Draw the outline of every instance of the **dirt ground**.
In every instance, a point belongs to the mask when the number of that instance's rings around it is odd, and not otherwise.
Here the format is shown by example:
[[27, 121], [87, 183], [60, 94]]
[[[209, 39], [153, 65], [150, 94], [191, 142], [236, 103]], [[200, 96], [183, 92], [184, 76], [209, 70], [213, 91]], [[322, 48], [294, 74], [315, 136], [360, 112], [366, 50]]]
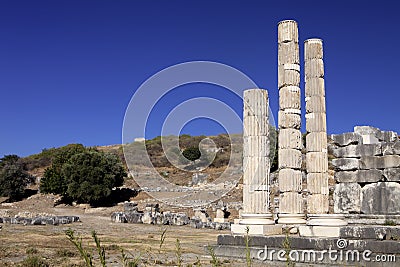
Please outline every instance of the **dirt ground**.
[[[136, 224], [111, 223], [110, 215], [113, 211], [122, 210], [120, 206], [104, 208], [94, 208], [66, 206], [53, 207], [55, 196], [38, 194], [23, 201], [9, 204], [5, 203], [1, 204], [0, 209], [1, 216], [29, 215], [42, 214], [67, 215], [76, 215], [80, 217], [81, 222], [57, 226], [45, 225], [41, 226], [33, 225], [0, 224], [3, 228], [0, 232], [0, 266], [38, 266], [36, 265], [28, 265], [30, 258], [35, 257], [43, 259], [50, 266], [85, 266], [76, 248], [67, 238], [65, 231], [71, 229], [82, 238], [82, 244], [94, 257], [95, 266], [100, 266], [94, 242], [90, 233], [95, 230], [106, 252], [107, 266], [123, 266], [121, 259], [121, 248], [123, 248], [128, 256], [132, 258], [136, 257], [140, 258], [140, 266], [212, 266], [210, 253], [206, 246], [216, 244], [217, 235], [229, 233], [229, 231], [218, 231], [210, 229], [195, 229], [188, 226], [167, 226]], [[242, 260], [218, 258], [226, 266], [246, 266], [246, 262]], [[161, 233], [167, 228], [165, 240], [160, 248]], [[181, 265], [177, 256], [180, 252], [182, 261]], [[180, 249], [176, 247], [179, 241]]]

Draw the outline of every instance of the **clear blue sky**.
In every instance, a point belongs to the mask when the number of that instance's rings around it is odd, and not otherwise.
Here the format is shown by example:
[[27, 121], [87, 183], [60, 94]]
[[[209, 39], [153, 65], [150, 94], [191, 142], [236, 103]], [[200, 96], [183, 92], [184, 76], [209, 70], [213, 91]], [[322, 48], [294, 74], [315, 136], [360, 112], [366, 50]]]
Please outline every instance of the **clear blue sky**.
[[[171, 1], [100, 0], [36, 1], [0, 0], [0, 156], [7, 154], [27, 155], [40, 152], [44, 148], [56, 147], [70, 143], [82, 143], [89, 146], [121, 143], [121, 134], [124, 112], [135, 90], [152, 75], [168, 66], [192, 60], [207, 60], [220, 62], [234, 67], [245, 73], [261, 87], [269, 90], [271, 107], [276, 118], [278, 109], [277, 84], [277, 23], [284, 19], [295, 19], [299, 23], [301, 49], [306, 38], [319, 37], [324, 40], [327, 102], [328, 132], [335, 133], [351, 131], [354, 125], [372, 125], [382, 129], [400, 131], [399, 116], [400, 85], [399, 81], [400, 37], [399, 6], [393, 1], [214, 1]], [[223, 100], [230, 97], [206, 85], [191, 85], [192, 90], [173, 96], [174, 101], [188, 97], [189, 91], [203, 97], [208, 95]], [[216, 134], [221, 130], [215, 123], [210, 126], [205, 125], [206, 121], [201, 121], [186, 129], [191, 134]], [[150, 125], [148, 137], [155, 136], [159, 127], [154, 118], [154, 126]], [[240, 113], [241, 102], [234, 98], [231, 102]]]

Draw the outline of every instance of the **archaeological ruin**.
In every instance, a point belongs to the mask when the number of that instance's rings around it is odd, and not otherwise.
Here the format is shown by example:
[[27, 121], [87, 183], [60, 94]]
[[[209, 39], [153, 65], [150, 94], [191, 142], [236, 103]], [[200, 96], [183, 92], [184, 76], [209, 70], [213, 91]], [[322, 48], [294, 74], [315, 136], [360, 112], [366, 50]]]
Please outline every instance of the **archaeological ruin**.
[[[231, 226], [231, 235], [219, 235], [215, 250], [218, 255], [233, 257], [252, 258], [275, 264], [284, 262], [288, 264], [301, 263], [331, 264], [335, 265], [354, 264], [365, 266], [380, 266], [385, 261], [385, 266], [396, 266], [400, 260], [400, 228], [396, 225], [400, 224], [400, 141], [397, 133], [368, 126], [356, 126], [353, 133], [327, 135], [323, 43], [321, 39], [307, 39], [304, 43], [305, 112], [301, 111], [299, 38], [297, 22], [289, 19], [278, 23], [278, 79], [279, 101], [278, 126], [279, 131], [278, 146], [279, 167], [276, 181], [278, 189], [274, 196], [271, 189], [273, 184], [270, 172], [270, 154], [268, 92], [262, 89], [250, 89], [244, 91], [243, 180], [243, 211]], [[306, 134], [304, 139], [301, 132], [301, 116], [305, 113]], [[341, 254], [340, 259], [324, 253], [333, 250]], [[273, 253], [267, 253], [266, 248], [274, 252], [284, 249], [284, 257]], [[357, 259], [344, 257], [349, 252], [359, 255]], [[386, 256], [385, 260], [376, 260], [382, 255]], [[313, 259], [309, 254], [321, 256]], [[311, 257], [297, 257], [306, 254]]]

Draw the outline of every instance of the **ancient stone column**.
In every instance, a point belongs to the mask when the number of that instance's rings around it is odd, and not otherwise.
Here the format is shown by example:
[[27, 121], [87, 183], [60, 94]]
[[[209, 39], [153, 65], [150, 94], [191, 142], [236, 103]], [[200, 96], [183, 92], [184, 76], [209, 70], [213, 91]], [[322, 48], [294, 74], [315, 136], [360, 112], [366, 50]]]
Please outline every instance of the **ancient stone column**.
[[309, 193], [307, 200], [307, 211], [309, 219], [307, 223], [311, 228], [300, 227], [300, 234], [306, 235], [327, 236], [338, 236], [339, 232], [339, 226], [346, 225], [342, 215], [328, 214], [329, 204], [328, 169], [327, 140], [326, 108], [324, 78], [323, 45], [321, 39], [309, 39], [305, 41], [305, 90], [306, 112], [306, 157], [307, 185]]
[[264, 214], [269, 213], [269, 171], [270, 167], [269, 150], [269, 138], [268, 115], [268, 95], [266, 90], [258, 89], [244, 90], [244, 110], [243, 119], [244, 123], [243, 144], [243, 199], [243, 214]]
[[278, 115], [279, 137], [278, 143], [279, 177], [279, 188], [280, 192], [279, 211], [279, 223], [288, 224], [301, 224], [305, 223], [303, 210], [302, 189], [302, 175], [301, 171], [302, 159], [302, 137], [300, 129], [301, 125], [300, 77], [300, 66], [297, 22], [290, 20], [285, 20], [278, 23], [278, 73], [279, 105], [280, 109]]
[[249, 234], [255, 234], [266, 235], [277, 229], [266, 228], [265, 226], [274, 224], [270, 210], [269, 195], [270, 152], [269, 131], [269, 122], [268, 124], [269, 115], [268, 94], [266, 90], [258, 89], [245, 90], [243, 99], [244, 103], [243, 124], [244, 124], [243, 141], [243, 210], [239, 220], [235, 220], [235, 224], [231, 224], [231, 230], [233, 234], [245, 234], [246, 227], [249, 227]]
[[328, 213], [329, 205], [328, 170], [327, 143], [326, 112], [324, 78], [322, 39], [309, 39], [305, 41], [305, 78], [306, 122], [306, 157], [307, 183], [309, 194], [307, 201], [307, 212], [313, 214], [324, 214]]

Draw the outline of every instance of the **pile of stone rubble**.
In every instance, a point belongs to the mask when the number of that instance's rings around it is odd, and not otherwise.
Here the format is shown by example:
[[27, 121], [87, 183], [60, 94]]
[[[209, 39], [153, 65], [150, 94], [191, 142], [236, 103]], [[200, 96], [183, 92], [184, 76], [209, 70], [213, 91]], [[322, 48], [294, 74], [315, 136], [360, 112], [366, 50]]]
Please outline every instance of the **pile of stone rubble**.
[[[124, 202], [124, 212], [115, 212], [111, 214], [111, 222], [122, 223], [151, 224], [166, 225], [176, 225], [178, 226], [189, 225], [194, 228], [209, 228], [219, 230], [230, 229], [230, 223], [223, 218], [212, 220], [204, 209], [199, 209], [195, 210], [195, 214], [191, 219], [185, 212], [178, 212], [176, 213], [167, 211], [161, 212], [158, 204], [147, 204], [144, 211], [139, 211], [136, 202]], [[218, 216], [225, 216], [220, 211]]]

